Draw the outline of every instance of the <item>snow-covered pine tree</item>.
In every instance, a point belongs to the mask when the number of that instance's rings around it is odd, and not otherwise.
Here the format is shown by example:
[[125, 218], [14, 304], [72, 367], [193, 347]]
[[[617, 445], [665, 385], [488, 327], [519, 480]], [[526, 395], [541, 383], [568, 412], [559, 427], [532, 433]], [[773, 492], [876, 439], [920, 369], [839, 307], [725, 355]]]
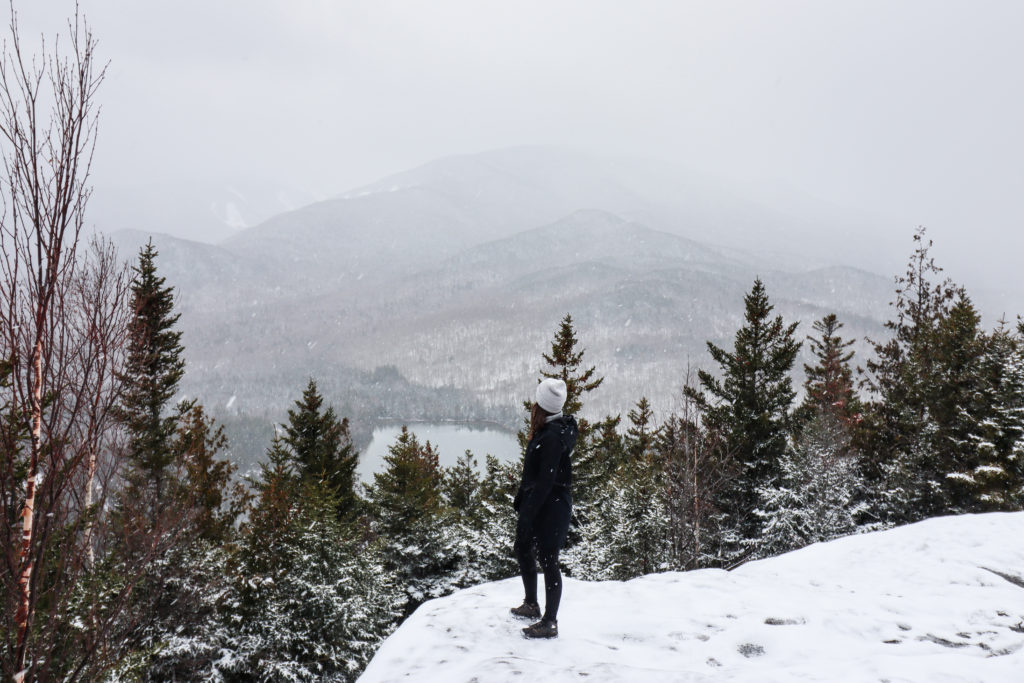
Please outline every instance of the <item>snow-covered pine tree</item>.
[[[598, 470], [588, 483], [599, 487], [589, 492], [589, 502], [575, 514], [579, 526], [577, 539], [564, 556], [569, 572], [575, 577], [593, 580], [626, 579], [652, 572], [665, 570], [671, 567], [670, 521], [667, 509], [666, 488], [660, 461], [654, 455], [653, 450], [658, 431], [652, 424], [653, 413], [647, 400], [643, 397], [629, 414], [632, 427], [623, 439], [613, 429], [618, 420], [606, 420], [602, 435], [602, 448], [608, 451], [601, 460], [606, 467], [618, 460], [617, 465], [609, 472]], [[592, 448], [591, 455], [600, 451]]]
[[442, 494], [447, 507], [456, 511], [466, 519], [472, 522], [476, 521], [477, 504], [481, 494], [482, 487], [478, 470], [478, 463], [471, 451], [466, 450], [457, 460], [453, 466], [442, 468]]
[[[202, 644], [214, 653], [200, 677], [205, 680], [298, 681], [355, 681], [381, 642], [396, 626], [405, 600], [373, 553], [337, 517], [337, 504], [330, 490], [318, 482], [311, 482], [288, 472], [290, 456], [280, 448], [259, 483], [260, 497], [244, 530], [242, 546], [232, 567], [233, 585], [219, 600], [220, 619], [212, 623]], [[183, 649], [189, 644], [171, 644]]]
[[671, 547], [669, 529], [670, 517], [666, 500], [666, 489], [663, 476], [653, 458], [646, 456], [632, 462], [620, 471], [612, 481], [613, 494], [611, 498], [610, 515], [605, 518], [611, 523], [608, 540], [614, 565], [618, 568], [615, 578], [623, 580], [671, 568]]
[[513, 547], [517, 519], [513, 507], [514, 495], [518, 488], [519, 472], [514, 464], [502, 462], [488, 453], [485, 460], [485, 470], [481, 482], [479, 499], [481, 528], [477, 543], [479, 572], [487, 582], [518, 574], [518, 566], [514, 558]]
[[976, 471], [979, 466], [983, 426], [992, 412], [992, 387], [986, 386], [982, 365], [985, 348], [985, 336], [980, 327], [980, 316], [964, 291], [960, 290], [948, 313], [939, 321], [936, 332], [935, 391], [929, 413], [936, 425], [931, 457], [922, 461], [931, 489], [939, 489], [933, 496], [932, 510], [936, 513], [960, 513], [975, 511], [973, 478], [964, 478], [963, 474]]
[[759, 504], [758, 489], [772, 484], [780, 473], [780, 460], [786, 450], [790, 424], [790, 411], [795, 394], [790, 373], [801, 344], [793, 338], [798, 323], [785, 325], [781, 316], [770, 317], [773, 309], [762, 281], [758, 278], [745, 298], [744, 324], [737, 332], [732, 352], [728, 351], [709, 341], [707, 345], [711, 356], [719, 364], [721, 378], [703, 370], [698, 371], [699, 388], [684, 386], [684, 394], [695, 402], [706, 428], [723, 436], [737, 468], [736, 479], [720, 498], [722, 510], [730, 520], [728, 525], [737, 531], [740, 538], [753, 541], [761, 536], [761, 518], [753, 513]]
[[246, 506], [248, 494], [242, 483], [233, 479], [238, 466], [226, 458], [218, 457], [228, 449], [228, 441], [223, 428], [207, 415], [201, 404], [190, 402], [178, 406], [177, 427], [173, 443], [174, 459], [178, 472], [176, 478], [181, 484], [177, 494], [180, 504], [192, 511], [190, 523], [191, 535], [214, 544], [223, 544], [231, 540], [236, 522]]
[[607, 417], [591, 426], [589, 441], [584, 449], [576, 449], [573, 458], [573, 484], [574, 516], [576, 526], [586, 521], [588, 507], [596, 500], [616, 471], [624, 465], [627, 459], [623, 437], [617, 430], [621, 420], [619, 415]]
[[413, 433], [404, 427], [384, 459], [384, 470], [374, 473], [374, 482], [367, 491], [372, 531], [384, 565], [394, 578], [395, 585], [405, 592], [404, 615], [409, 615], [421, 602], [450, 593], [457, 559], [450, 551], [455, 540], [452, 531], [444, 523], [444, 502], [442, 494], [442, 475], [437, 453], [429, 443], [421, 444]]
[[986, 407], [985, 416], [975, 440], [976, 462], [962, 463], [963, 468], [950, 474], [960, 483], [969, 499], [971, 511], [1020, 510], [1024, 505], [1024, 343], [1021, 330], [1015, 335], [1002, 320], [998, 327], [983, 339], [984, 348], [980, 360], [983, 390], [978, 395]]
[[590, 508], [588, 522], [581, 527], [579, 541], [565, 553], [564, 560], [572, 576], [589, 580], [625, 580], [646, 574], [671, 569], [671, 545], [669, 535], [669, 516], [666, 504], [664, 486], [652, 460], [644, 458], [620, 469], [604, 488], [600, 496]]
[[139, 667], [138, 677], [148, 681], [191, 680], [207, 669], [217, 650], [218, 601], [230, 590], [230, 577], [224, 568], [230, 564], [237, 539], [235, 525], [250, 497], [240, 482], [233, 482], [234, 464], [217, 456], [229, 445], [223, 432], [198, 404], [191, 402], [178, 407], [178, 425], [173, 444], [176, 482], [175, 498], [182, 509], [189, 511], [187, 527], [167, 553], [156, 557], [154, 575], [161, 577], [159, 594], [145, 596], [143, 604], [161, 616], [143, 634], [139, 650], [132, 659]]
[[551, 352], [541, 355], [549, 369], [542, 369], [541, 373], [544, 377], [561, 379], [565, 382], [567, 395], [563, 410], [564, 414], [577, 415], [582, 407], [582, 396], [601, 386], [604, 378], [596, 376], [596, 368], [592, 366], [586, 369], [581, 369], [585, 349], [577, 348], [579, 344], [571, 315], [567, 313], [560, 323], [559, 328], [552, 343]]
[[609, 542], [607, 517], [603, 512], [610, 507], [610, 501], [604, 499], [594, 506], [587, 521], [579, 526], [579, 538], [561, 554], [560, 559], [567, 571], [568, 575], [574, 578], [587, 581], [598, 581], [613, 580], [619, 570], [612, 557], [612, 547]]
[[453, 466], [442, 468], [442, 493], [444, 504], [442, 526], [448, 530], [451, 541], [449, 548], [455, 560], [450, 584], [454, 587], [463, 587], [475, 585], [488, 581], [486, 563], [490, 549], [486, 547], [488, 540], [485, 533], [485, 521], [486, 511], [483, 506], [483, 487], [478, 473], [477, 462], [468, 449]]
[[[814, 519], [807, 517], [817, 513], [819, 502], [806, 496], [822, 478], [837, 477], [841, 479], [835, 492], [835, 498], [827, 498], [828, 503], [865, 514], [868, 508], [860, 502], [870, 498], [858, 473], [850, 471], [860, 465], [852, 443], [861, 426], [863, 407], [855, 389], [851, 365], [853, 340], [845, 340], [838, 334], [843, 326], [835, 314], [828, 314], [813, 324], [817, 336], [807, 336], [814, 363], [805, 364], [805, 399], [796, 413], [794, 429], [795, 445], [783, 458], [783, 475], [776, 484], [761, 488], [762, 503], [758, 511], [765, 523], [764, 542], [754, 546], [755, 553], [763, 558], [827, 538], [850, 533], [852, 529], [844, 516], [839, 523], [834, 517], [824, 516]], [[857, 503], [846, 498], [852, 485]]]
[[[631, 425], [621, 443], [622, 454], [621, 463], [611, 474], [583, 516], [588, 529], [579, 536], [585, 544], [574, 560], [578, 570], [591, 575], [622, 580], [670, 568], [669, 518], [667, 511], [665, 482], [659, 461], [654, 457], [653, 448], [658, 431], [653, 424], [653, 413], [649, 401], [643, 396], [628, 414]], [[604, 548], [597, 548], [594, 544], [603, 544]]]
[[781, 475], [777, 483], [760, 488], [761, 505], [757, 511], [764, 521], [764, 535], [754, 544], [752, 555], [756, 557], [769, 557], [814, 543], [853, 533], [858, 529], [858, 521], [867, 505], [862, 499], [863, 483], [856, 454], [852, 449], [850, 433], [840, 417], [831, 412], [817, 412], [804, 427], [792, 450], [784, 454], [780, 461]]

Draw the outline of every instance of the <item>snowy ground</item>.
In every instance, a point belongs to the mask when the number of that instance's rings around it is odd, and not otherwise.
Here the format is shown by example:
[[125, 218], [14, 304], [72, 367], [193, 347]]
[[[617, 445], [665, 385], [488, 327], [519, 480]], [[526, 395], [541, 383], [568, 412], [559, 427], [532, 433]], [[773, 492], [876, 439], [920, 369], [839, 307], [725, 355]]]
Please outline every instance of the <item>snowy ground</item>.
[[994, 514], [940, 518], [884, 532], [845, 538], [747, 565], [732, 572], [713, 570], [652, 575], [624, 583], [566, 581], [559, 623], [560, 637], [552, 641], [527, 641], [520, 636], [521, 623], [508, 615], [508, 608], [521, 602], [521, 583], [515, 578], [471, 588], [424, 604], [383, 645], [359, 681], [467, 682], [516, 681], [651, 681], [768, 683], [773, 681], [992, 683], [1024, 681], [1024, 513]]

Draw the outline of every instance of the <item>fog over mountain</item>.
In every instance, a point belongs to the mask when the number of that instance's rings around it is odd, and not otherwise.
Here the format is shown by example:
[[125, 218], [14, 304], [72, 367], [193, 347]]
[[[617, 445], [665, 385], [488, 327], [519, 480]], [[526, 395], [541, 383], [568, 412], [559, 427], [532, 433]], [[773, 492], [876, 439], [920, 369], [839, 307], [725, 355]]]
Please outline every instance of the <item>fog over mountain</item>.
[[[270, 421], [279, 421], [309, 376], [316, 377], [329, 399], [366, 430], [382, 421], [429, 419], [492, 420], [513, 427], [562, 315], [572, 314], [587, 358], [607, 380], [586, 406], [589, 414], [624, 413], [644, 394], [662, 415], [673, 408], [688, 369], [707, 364], [706, 339], [728, 346], [742, 318], [743, 296], [760, 275], [779, 313], [802, 324], [797, 334], [809, 334], [812, 321], [836, 311], [863, 357], [866, 337], [880, 338], [893, 278], [844, 264], [842, 256], [787, 249], [785, 235], [795, 227], [783, 215], [692, 182], [678, 186], [674, 204], [657, 191], [670, 180], [646, 169], [563, 148], [528, 147], [449, 157], [272, 218], [212, 245], [156, 234], [160, 271], [177, 287], [189, 367], [183, 391], [204, 400], [214, 412], [269, 437]], [[142, 231], [117, 231], [114, 236], [127, 258], [149, 237]], [[730, 246], [746, 238], [750, 248]]]
[[[100, 94], [102, 111], [89, 218], [103, 229], [156, 231], [214, 244], [278, 215], [447, 155], [527, 144], [556, 144], [616, 154], [620, 186], [701, 218], [690, 238], [741, 248], [807, 254], [823, 265], [851, 265], [888, 275], [902, 266], [908, 234], [918, 225], [929, 226], [938, 260], [983, 303], [989, 320], [1024, 309], [1018, 254], [1024, 249], [1024, 207], [1019, 199], [1024, 182], [1024, 97], [1015, 85], [1024, 56], [1024, 4], [1007, 0], [978, 3], [867, 0], [845, 3], [634, 0], [525, 0], [512, 4], [457, 0], [427, 3], [300, 0], [180, 0], [174, 3], [86, 0], [79, 3], [100, 40], [98, 58], [110, 64]], [[62, 31], [74, 0], [15, 3], [27, 37]], [[384, 189], [407, 184], [428, 166], [362, 189]], [[625, 215], [612, 206], [599, 206], [650, 227], [675, 232], [650, 216]], [[627, 165], [620, 157], [664, 160]], [[559, 219], [549, 215], [522, 230]]]

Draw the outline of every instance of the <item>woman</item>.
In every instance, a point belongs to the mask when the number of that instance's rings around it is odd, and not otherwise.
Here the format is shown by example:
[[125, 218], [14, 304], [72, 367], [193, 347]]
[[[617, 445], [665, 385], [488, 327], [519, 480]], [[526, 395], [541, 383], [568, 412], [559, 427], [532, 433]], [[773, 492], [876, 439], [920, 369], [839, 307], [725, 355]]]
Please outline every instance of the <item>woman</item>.
[[[562, 380], [549, 378], [540, 382], [536, 391], [536, 401], [532, 409], [529, 441], [525, 452], [521, 483], [513, 505], [519, 516], [514, 549], [519, 563], [526, 596], [522, 605], [510, 611], [518, 617], [542, 619], [522, 630], [527, 638], [552, 638], [558, 636], [557, 615], [562, 589], [562, 579], [558, 565], [558, 554], [566, 540], [572, 508], [571, 487], [571, 455], [578, 436], [578, 428], [574, 416], [563, 416], [561, 411], [566, 399], [566, 385]], [[542, 617], [538, 603], [536, 563], [538, 559], [543, 570], [545, 583], [545, 610]]]

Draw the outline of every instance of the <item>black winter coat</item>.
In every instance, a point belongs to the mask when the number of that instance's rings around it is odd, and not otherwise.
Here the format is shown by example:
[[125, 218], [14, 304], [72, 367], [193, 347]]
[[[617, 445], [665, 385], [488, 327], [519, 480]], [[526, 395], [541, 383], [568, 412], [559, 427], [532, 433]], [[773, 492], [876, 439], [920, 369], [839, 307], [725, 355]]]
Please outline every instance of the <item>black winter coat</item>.
[[540, 428], [528, 444], [525, 453], [521, 483], [513, 504], [519, 515], [517, 542], [523, 542], [533, 537], [541, 549], [558, 550], [565, 544], [572, 507], [571, 489], [572, 477], [571, 455], [578, 439], [578, 428], [574, 416], [562, 416], [549, 421]]

